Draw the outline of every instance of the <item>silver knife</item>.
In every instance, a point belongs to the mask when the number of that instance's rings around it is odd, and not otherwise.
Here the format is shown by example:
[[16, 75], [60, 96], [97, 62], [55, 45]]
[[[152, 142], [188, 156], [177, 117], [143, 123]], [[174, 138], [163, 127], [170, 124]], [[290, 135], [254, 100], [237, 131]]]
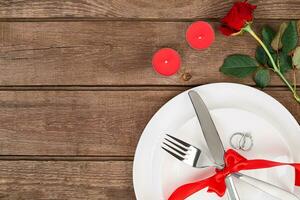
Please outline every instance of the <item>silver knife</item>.
[[[216, 165], [221, 169], [223, 169], [225, 165], [224, 161], [224, 157], [225, 151], [221, 140], [217, 130], [209, 112], [209, 111], [204, 102], [198, 93], [194, 91], [189, 91], [188, 93], [192, 103], [198, 119], [205, 139], [210, 152], [214, 160]], [[228, 176], [227, 178], [226, 176], [226, 185], [228, 190], [229, 198], [232, 200], [238, 200], [240, 199], [237, 192], [233, 181], [232, 176]]]

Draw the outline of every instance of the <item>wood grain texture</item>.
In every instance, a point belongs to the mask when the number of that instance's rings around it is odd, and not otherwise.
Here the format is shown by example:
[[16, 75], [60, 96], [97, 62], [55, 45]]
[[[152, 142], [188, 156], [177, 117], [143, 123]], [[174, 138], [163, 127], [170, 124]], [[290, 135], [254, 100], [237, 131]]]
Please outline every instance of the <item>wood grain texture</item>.
[[[183, 90], [178, 89], [171, 91], [146, 91], [142, 90], [138, 91], [4, 91], [0, 92], [0, 155], [47, 155], [70, 156], [133, 156], [139, 138], [144, 128], [154, 113], [168, 100]], [[271, 95], [275, 97], [287, 107], [299, 122], [300, 120], [300, 105], [295, 102], [288, 91], [278, 91], [268, 91]]]
[[[0, 3], [0, 17], [3, 18], [95, 18], [108, 19], [115, 18], [122, 19], [126, 18], [143, 19], [180, 19], [203, 18], [219, 18], [225, 15], [235, 1], [236, 0], [223, 1], [225, 0], [182, 0], [178, 1], [172, 0], [155, 0], [151, 1], [147, 0], [72, 0], [65, 1], [57, 0], [45, 0], [41, 1], [31, 0], [2, 0]], [[278, 0], [252, 0], [251, 3], [258, 5], [258, 7], [255, 14], [256, 18], [266, 18], [271, 19], [286, 18], [291, 18], [295, 19], [300, 18], [300, 0], [290, 0], [286, 1]]]
[[65, 199], [80, 200], [87, 199], [116, 200], [118, 199], [131, 200], [135, 199], [132, 184], [132, 162], [128, 161], [102, 162], [88, 162], [84, 161], [78, 162], [68, 162], [60, 161], [56, 162], [52, 161], [0, 161], [0, 174], [1, 178], [0, 185], [0, 199], [16, 199], [29, 200], [36, 199]]
[[[103, 22], [28, 22], [24, 23], [18, 22], [0, 22], [0, 72], [0, 85], [122, 85], [197, 85], [206, 83], [228, 81], [254, 85], [251, 78], [241, 80], [223, 75], [218, 71], [227, 55], [235, 53], [254, 55], [257, 44], [251, 36], [225, 37], [216, 31], [216, 41], [209, 49], [200, 52], [191, 49], [185, 41], [185, 31], [190, 23], [184, 22]], [[151, 66], [151, 58], [154, 52], [163, 47], [170, 47], [178, 50], [182, 57], [182, 70], [176, 75], [169, 77], [164, 77], [155, 73]], [[271, 85], [284, 85], [277, 76], [273, 76]], [[181, 76], [187, 73], [191, 75], [191, 79], [185, 81]], [[257, 23], [258, 30], [265, 23]], [[218, 23], [213, 23], [213, 27], [217, 28]], [[279, 23], [269, 23], [275, 27]]]
[[0, 92], [0, 105], [1, 109], [0, 116], [0, 155], [86, 155], [121, 155], [119, 156], [133, 155], [134, 150], [141, 133], [147, 122], [160, 106], [173, 96], [179, 91], [167, 91], [163, 92], [155, 91], [78, 91], [66, 91], [42, 92], [36, 91], [30, 92], [27, 91], [23, 92]]

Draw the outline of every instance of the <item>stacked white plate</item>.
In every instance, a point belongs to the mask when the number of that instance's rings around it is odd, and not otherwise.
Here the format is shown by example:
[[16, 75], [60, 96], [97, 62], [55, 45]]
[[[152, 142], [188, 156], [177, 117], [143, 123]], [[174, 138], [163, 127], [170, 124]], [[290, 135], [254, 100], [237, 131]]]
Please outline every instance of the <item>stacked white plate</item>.
[[[229, 140], [232, 135], [237, 132], [246, 132], [251, 134], [253, 138], [254, 144], [253, 148], [247, 152], [238, 152], [249, 159], [265, 159], [283, 162], [300, 162], [300, 128], [298, 123], [285, 107], [273, 98], [266, 94], [256, 89], [244, 85], [227, 83], [217, 83], [197, 87], [192, 89], [198, 92], [207, 104], [218, 130], [223, 143], [226, 149], [230, 148]], [[140, 139], [135, 155], [133, 171], [133, 177], [135, 193], [138, 200], [166, 200], [175, 189], [183, 184], [203, 179], [213, 174], [214, 168], [198, 169], [190, 167], [172, 157], [161, 149], [161, 144], [166, 133], [173, 135], [202, 149], [205, 154], [209, 155], [198, 121], [186, 90], [172, 99], [168, 102], [155, 114], [146, 127]], [[294, 185], [294, 170], [292, 167], [284, 166], [268, 169], [264, 169], [248, 171], [244, 171], [244, 173], [276, 185], [292, 192], [299, 193]], [[239, 194], [242, 200], [265, 199], [274, 199], [274, 198], [242, 182], [236, 181]], [[190, 200], [202, 199], [211, 200], [220, 199], [218, 196], [212, 193], [208, 193], [204, 190], [189, 197]], [[227, 199], [225, 196], [221, 199]]]

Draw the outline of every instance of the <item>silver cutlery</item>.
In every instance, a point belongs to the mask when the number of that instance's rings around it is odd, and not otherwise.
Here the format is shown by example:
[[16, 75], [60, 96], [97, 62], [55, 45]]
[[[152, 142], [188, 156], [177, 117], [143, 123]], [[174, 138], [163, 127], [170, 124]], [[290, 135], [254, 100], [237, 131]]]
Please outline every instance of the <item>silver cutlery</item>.
[[299, 198], [295, 195], [279, 187], [274, 185], [246, 175], [241, 173], [235, 173], [231, 175], [249, 184], [263, 192], [267, 193], [274, 197], [278, 199], [285, 200], [299, 200]]
[[[211, 161], [210, 161], [208, 157], [204, 155], [200, 149], [184, 141], [173, 136], [167, 134], [162, 144], [162, 148], [171, 155], [181, 161], [190, 166], [197, 168], [214, 167], [218, 167]], [[299, 200], [297, 196], [283, 189], [272, 184], [266, 182], [241, 173], [235, 173], [229, 176], [234, 177], [256, 188], [261, 191], [266, 193], [278, 199], [285, 200]], [[238, 194], [234, 187], [230, 192], [233, 192], [230, 195], [234, 196]], [[233, 183], [229, 182], [234, 180], [227, 177], [225, 181], [228, 185]]]
[[[198, 93], [194, 91], [190, 91], [189, 95], [193, 105], [203, 132], [206, 141], [211, 154], [214, 159], [214, 162], [212, 162], [196, 147], [173, 136], [169, 135], [164, 140], [162, 148], [170, 154], [181, 161], [193, 167], [201, 168], [209, 166], [213, 166], [221, 169], [225, 166], [224, 159], [224, 155], [225, 151], [216, 128], [208, 110], [204, 102]], [[234, 173], [227, 177], [225, 181], [228, 189], [229, 197], [231, 200], [235, 200], [240, 199], [234, 185], [232, 177], [237, 178], [255, 187], [260, 190], [269, 194], [279, 199], [286, 200], [286, 199], [295, 200], [299, 200], [298, 197], [291, 193], [276, 186], [252, 177], [239, 173]]]
[[[188, 92], [190, 99], [192, 103], [197, 116], [199, 122], [205, 139], [209, 150], [217, 166], [220, 166], [219, 169], [223, 169], [225, 165], [224, 160], [225, 149], [224, 148], [221, 140], [217, 130], [212, 119], [208, 109], [206, 105], [198, 93], [192, 90]], [[236, 190], [235, 185], [233, 181], [232, 176], [228, 176], [226, 181], [226, 185], [228, 190], [228, 194], [229, 199], [234, 200], [238, 200], [240, 199]]]

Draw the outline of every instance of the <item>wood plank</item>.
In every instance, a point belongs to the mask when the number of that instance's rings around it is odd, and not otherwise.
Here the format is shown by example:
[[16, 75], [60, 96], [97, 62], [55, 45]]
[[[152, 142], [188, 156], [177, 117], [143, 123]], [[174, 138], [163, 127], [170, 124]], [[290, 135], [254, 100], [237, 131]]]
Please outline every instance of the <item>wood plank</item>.
[[[199, 52], [191, 49], [185, 41], [185, 31], [190, 23], [186, 22], [103, 22], [29, 22], [25, 23], [15, 22], [0, 22], [0, 46], [0, 85], [109, 85], [196, 85], [214, 82], [238, 82], [253, 85], [252, 78], [241, 80], [222, 75], [219, 71], [225, 57], [230, 54], [239, 53], [253, 55], [257, 44], [250, 36], [241, 37], [226, 37], [217, 32], [215, 43], [207, 50]], [[151, 66], [151, 58], [154, 52], [163, 47], [170, 47], [179, 50], [183, 60], [181, 73], [170, 77], [164, 77], [155, 73]], [[282, 81], [273, 76], [271, 85], [283, 85]], [[191, 75], [191, 79], [185, 81], [181, 76], [187, 73]], [[257, 23], [259, 28], [265, 22]], [[218, 23], [213, 23], [213, 27], [217, 28]], [[275, 26], [280, 22], [270, 24]], [[296, 75], [300, 77], [300, 72]]]
[[[203, 18], [220, 18], [229, 10], [235, 0], [230, 0], [226, 1], [220, 0], [203, 0], [199, 1], [187, 0], [176, 1], [164, 0], [155, 0], [151, 1], [143, 0], [123, 0], [119, 1], [103, 0], [70, 0], [66, 1], [56, 0], [45, 0], [41, 1], [29, 0], [12, 0], [8, 1], [1, 1], [0, 6], [0, 18], [64, 18], [101, 18], [105, 19], [116, 18], [127, 18], [164, 19], [180, 19]], [[259, 6], [258, 7], [255, 14], [256, 18], [264, 18], [272, 19], [287, 18], [300, 19], [300, 1], [298, 0], [291, 1], [273, 0], [259, 0], [250, 2]]]
[[[165, 102], [185, 89], [167, 90], [113, 91], [0, 91], [0, 155], [33, 155], [37, 156], [41, 155], [74, 156], [133, 156], [139, 138], [144, 128], [152, 116]], [[284, 104], [291, 112], [300, 123], [300, 105], [295, 102], [288, 91], [267, 90], [267, 92]]]
[[41, 199], [70, 199], [74, 200], [91, 199], [99, 199], [104, 200], [119, 199], [130, 200], [135, 199], [132, 184], [132, 161], [96, 162], [82, 162], [46, 161], [0, 161], [0, 174], [1, 178], [0, 185], [0, 199], [20, 199], [24, 200]]

